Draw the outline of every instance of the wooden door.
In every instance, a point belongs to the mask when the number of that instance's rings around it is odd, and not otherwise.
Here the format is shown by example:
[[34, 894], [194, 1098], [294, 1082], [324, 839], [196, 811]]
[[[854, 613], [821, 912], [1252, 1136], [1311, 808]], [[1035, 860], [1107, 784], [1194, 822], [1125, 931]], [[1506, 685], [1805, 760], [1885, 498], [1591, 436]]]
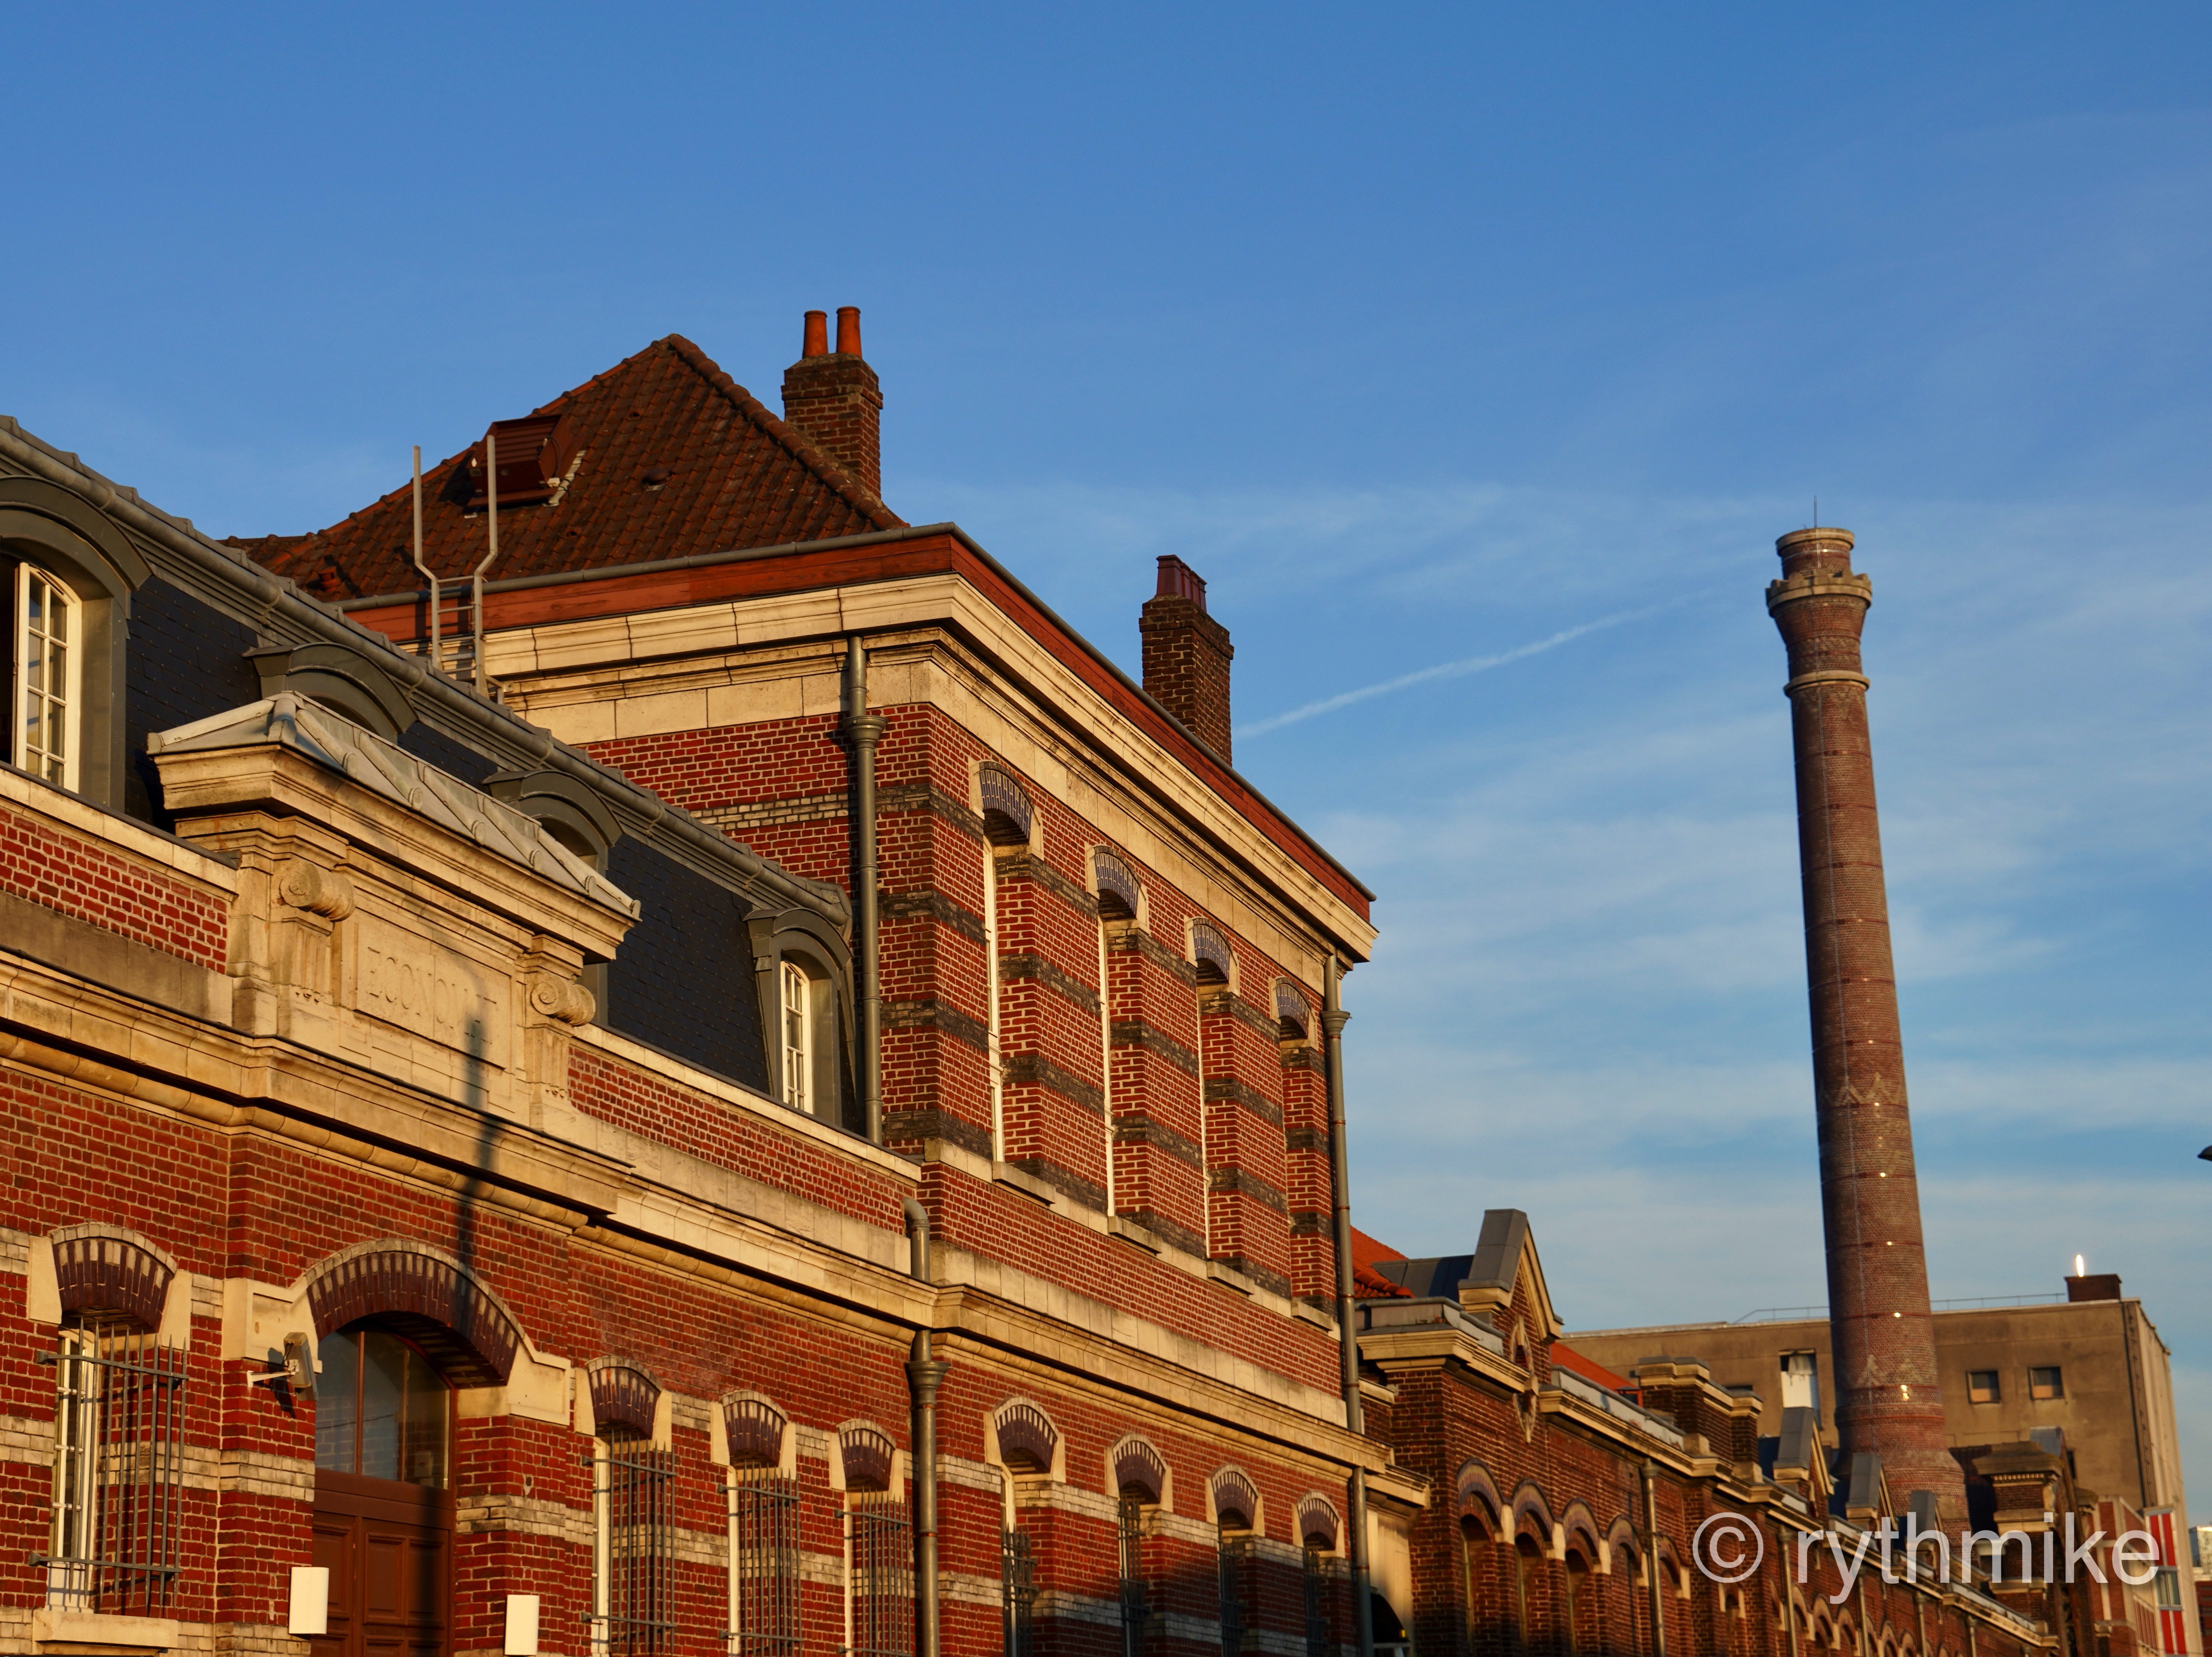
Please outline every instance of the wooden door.
[[328, 1634], [311, 1642], [313, 1657], [451, 1657], [453, 1507], [450, 1493], [319, 1469], [313, 1520], [313, 1562], [331, 1570]]

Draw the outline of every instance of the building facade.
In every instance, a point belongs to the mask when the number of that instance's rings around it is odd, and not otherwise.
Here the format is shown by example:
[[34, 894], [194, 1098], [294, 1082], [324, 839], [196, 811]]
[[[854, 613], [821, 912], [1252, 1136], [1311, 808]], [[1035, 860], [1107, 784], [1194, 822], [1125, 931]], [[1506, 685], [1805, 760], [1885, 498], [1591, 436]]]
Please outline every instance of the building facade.
[[[1763, 1454], [1757, 1409], [1689, 1367], [1617, 1377], [1566, 1349], [1523, 1218], [1492, 1214], [1474, 1256], [1393, 1276], [1341, 1247], [1336, 985], [1371, 947], [1370, 893], [1231, 767], [1231, 642], [1194, 570], [1163, 559], [1137, 609], [1144, 683], [1132, 683], [956, 525], [904, 524], [882, 498], [880, 390], [852, 314], [809, 316], [778, 417], [680, 337], [659, 341], [319, 534], [217, 543], [9, 422], [0, 424], [0, 533], [13, 590], [14, 720], [0, 790], [0, 1076], [12, 1168], [0, 1223], [0, 1648], [81, 1657], [246, 1650], [289, 1657], [810, 1657], [1326, 1655], [1373, 1631], [1380, 1649], [2008, 1653], [2058, 1648], [2036, 1601], [1784, 1563], [1834, 1506], [1826, 1460]], [[1754, 1520], [1776, 1545], [1732, 1584], [1692, 1569], [1699, 1527], [1720, 1513]], [[1836, 1514], [1862, 1537], [1906, 1509], [1875, 1478]]]

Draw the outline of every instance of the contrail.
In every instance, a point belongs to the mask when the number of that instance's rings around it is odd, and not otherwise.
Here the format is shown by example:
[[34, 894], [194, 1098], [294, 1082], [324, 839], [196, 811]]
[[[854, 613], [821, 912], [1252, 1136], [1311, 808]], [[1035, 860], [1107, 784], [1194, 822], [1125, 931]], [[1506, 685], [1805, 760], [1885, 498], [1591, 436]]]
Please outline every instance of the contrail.
[[1421, 683], [1481, 672], [1549, 651], [1583, 635], [1646, 616], [1668, 606], [1662, 605], [1621, 612], [1557, 632], [1547, 638], [1499, 652], [1431, 666], [1380, 683], [1346, 691], [1236, 729], [1237, 737], [1251, 737], [1376, 696]]

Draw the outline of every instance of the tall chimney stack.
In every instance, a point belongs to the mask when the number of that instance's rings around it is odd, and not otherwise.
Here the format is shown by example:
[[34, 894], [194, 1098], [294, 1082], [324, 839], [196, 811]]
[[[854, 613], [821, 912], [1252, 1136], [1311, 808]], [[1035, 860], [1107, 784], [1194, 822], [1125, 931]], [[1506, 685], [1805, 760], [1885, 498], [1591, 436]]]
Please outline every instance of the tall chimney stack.
[[1225, 765], [1231, 761], [1230, 669], [1233, 651], [1227, 630], [1206, 613], [1206, 582], [1177, 556], [1159, 557], [1157, 595], [1144, 605], [1140, 615], [1144, 689], [1166, 707]]
[[877, 375], [861, 356], [859, 308], [845, 306], [837, 312], [836, 350], [828, 349], [826, 314], [817, 310], [805, 313], [801, 359], [786, 370], [782, 391], [785, 420], [856, 476], [872, 495], [880, 498], [880, 419], [883, 400]]
[[1932, 1491], [1947, 1526], [1966, 1520], [1963, 1477], [1946, 1443], [1897, 1008], [1860, 644], [1872, 583], [1850, 566], [1854, 537], [1842, 529], [1812, 527], [1778, 538], [1783, 578], [1769, 585], [1766, 604], [1788, 649], [1815, 1092], [1838, 1433], [1844, 1452], [1878, 1454], [1894, 1497]]

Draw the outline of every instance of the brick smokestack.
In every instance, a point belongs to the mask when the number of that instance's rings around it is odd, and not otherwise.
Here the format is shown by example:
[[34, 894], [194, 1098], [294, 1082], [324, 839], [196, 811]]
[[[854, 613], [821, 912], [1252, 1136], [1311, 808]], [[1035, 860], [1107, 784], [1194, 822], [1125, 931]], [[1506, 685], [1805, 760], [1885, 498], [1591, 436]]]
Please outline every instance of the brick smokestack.
[[836, 350], [828, 349], [826, 314], [818, 311], [805, 312], [801, 359], [786, 370], [782, 391], [785, 420], [858, 476], [870, 494], [880, 498], [880, 420], [883, 400], [877, 375], [861, 356], [859, 308], [848, 306], [838, 310]]
[[1767, 589], [1767, 604], [1788, 650], [1820, 1157], [1838, 1430], [1844, 1451], [1878, 1453], [1893, 1496], [1931, 1490], [1948, 1526], [1966, 1519], [1962, 1472], [1948, 1451], [1923, 1248], [1887, 917], [1860, 638], [1871, 594], [1870, 578], [1851, 572], [1852, 534], [1819, 527], [1786, 534], [1777, 543], [1784, 574]]
[[1206, 613], [1206, 583], [1177, 556], [1160, 556], [1157, 594], [1142, 607], [1143, 688], [1186, 725], [1199, 741], [1226, 765], [1231, 762], [1230, 676], [1233, 650], [1227, 630]]

